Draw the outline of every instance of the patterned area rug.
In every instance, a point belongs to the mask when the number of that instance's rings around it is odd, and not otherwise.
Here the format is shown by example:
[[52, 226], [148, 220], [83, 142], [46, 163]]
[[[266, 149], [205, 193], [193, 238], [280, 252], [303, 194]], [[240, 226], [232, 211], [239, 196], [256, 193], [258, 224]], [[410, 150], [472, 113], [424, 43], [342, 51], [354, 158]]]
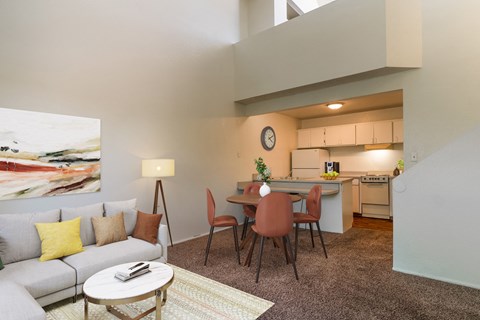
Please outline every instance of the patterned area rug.
[[[255, 319], [271, 307], [274, 303], [260, 298], [175, 266], [169, 265], [174, 269], [175, 279], [173, 283], [167, 290], [168, 294], [167, 302], [162, 309], [162, 319], [166, 320], [177, 319]], [[47, 313], [47, 320], [78, 320], [83, 319], [84, 305], [83, 299], [79, 299], [76, 303], [71, 303], [71, 299], [67, 299], [48, 306], [44, 308]], [[118, 306], [123, 313], [133, 317], [155, 305], [155, 297], [132, 304]], [[107, 312], [105, 306], [89, 303], [89, 319], [118, 319]], [[142, 319], [155, 319], [155, 313], [153, 312]]]

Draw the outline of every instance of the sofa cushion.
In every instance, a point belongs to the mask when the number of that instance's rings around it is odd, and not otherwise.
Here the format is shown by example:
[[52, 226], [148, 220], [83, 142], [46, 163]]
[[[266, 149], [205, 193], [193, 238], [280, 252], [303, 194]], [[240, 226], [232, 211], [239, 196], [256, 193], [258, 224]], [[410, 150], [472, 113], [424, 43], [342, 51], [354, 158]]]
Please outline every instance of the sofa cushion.
[[77, 270], [77, 284], [82, 284], [91, 276], [97, 272], [106, 268], [119, 264], [137, 261], [141, 261], [154, 260], [162, 257], [162, 246], [158, 244], [152, 244], [129, 236], [128, 240], [112, 243], [105, 246], [98, 247], [94, 245], [85, 247], [83, 252], [63, 258], [63, 261]]
[[9, 281], [0, 281], [0, 302], [1, 318], [4, 319], [27, 320], [42, 320], [46, 319], [46, 313], [24, 287], [16, 283]]
[[136, 206], [136, 199], [129, 200], [123, 201], [104, 202], [105, 216], [109, 216], [123, 212], [124, 214], [124, 220], [126, 232], [128, 236], [132, 235], [136, 222], [137, 213]]
[[39, 260], [41, 261], [45, 261], [62, 257], [77, 253], [83, 251], [82, 243], [80, 237], [80, 225], [81, 217], [74, 218], [76, 219], [61, 222], [47, 223], [35, 223], [39, 236], [42, 242], [41, 249], [42, 247], [42, 254]]
[[157, 243], [158, 237], [158, 231], [162, 215], [163, 214], [148, 214], [138, 211], [137, 216], [137, 220], [135, 228], [132, 236], [139, 239], [144, 240], [153, 244]]
[[23, 286], [34, 298], [38, 298], [71, 287], [75, 286], [75, 270], [58, 259], [41, 262], [35, 258], [5, 265], [5, 267], [0, 273], [0, 281], [11, 281]]
[[100, 246], [119, 241], [127, 240], [123, 216], [124, 216], [124, 212], [119, 213], [108, 217], [92, 217], [92, 222], [95, 234], [96, 242], [96, 246]]
[[4, 264], [8, 264], [13, 262], [40, 257], [41, 253], [41, 242], [36, 228], [34, 223], [43, 223], [58, 222], [60, 217], [60, 209], [43, 212], [18, 214], [0, 214], [0, 255]]
[[71, 220], [79, 216], [81, 217], [81, 225], [80, 229], [81, 235], [81, 239], [84, 246], [94, 244], [95, 242], [95, 237], [91, 220], [92, 217], [103, 217], [103, 204], [101, 203], [80, 207], [72, 208], [61, 208], [61, 221]]

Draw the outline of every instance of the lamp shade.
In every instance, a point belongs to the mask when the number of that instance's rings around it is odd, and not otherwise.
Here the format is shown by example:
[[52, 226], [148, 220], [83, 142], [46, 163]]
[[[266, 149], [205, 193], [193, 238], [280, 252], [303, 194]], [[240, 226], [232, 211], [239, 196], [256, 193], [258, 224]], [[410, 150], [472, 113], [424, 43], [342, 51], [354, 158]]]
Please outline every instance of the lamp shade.
[[146, 160], [142, 160], [142, 177], [160, 177], [175, 176], [175, 170], [174, 159], [150, 159]]

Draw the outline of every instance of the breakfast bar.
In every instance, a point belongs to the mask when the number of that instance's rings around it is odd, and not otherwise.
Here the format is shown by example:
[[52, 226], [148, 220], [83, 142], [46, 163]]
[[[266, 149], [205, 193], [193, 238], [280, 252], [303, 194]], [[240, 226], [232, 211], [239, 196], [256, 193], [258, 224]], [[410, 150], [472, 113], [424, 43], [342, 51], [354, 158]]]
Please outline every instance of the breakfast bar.
[[[322, 231], [338, 233], [344, 233], [352, 227], [353, 218], [352, 201], [352, 178], [338, 178], [334, 180], [326, 180], [322, 178], [310, 178], [308, 179], [272, 179], [269, 184], [272, 191], [277, 192], [296, 193], [306, 196], [312, 187], [317, 184], [322, 185], [322, 206], [320, 224]], [[294, 203], [294, 211], [305, 211], [305, 206], [302, 206], [302, 202]], [[241, 192], [250, 181], [237, 182], [237, 189]]]

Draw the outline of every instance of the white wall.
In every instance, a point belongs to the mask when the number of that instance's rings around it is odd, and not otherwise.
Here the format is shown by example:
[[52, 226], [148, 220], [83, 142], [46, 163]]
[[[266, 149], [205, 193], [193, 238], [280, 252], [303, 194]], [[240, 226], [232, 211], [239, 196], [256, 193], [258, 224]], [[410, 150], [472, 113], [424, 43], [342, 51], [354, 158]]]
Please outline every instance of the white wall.
[[247, 8], [248, 18], [248, 34], [252, 35], [271, 28], [286, 21], [287, 21], [287, 0], [240, 0], [244, 2]]
[[[403, 32], [415, 30], [417, 34], [421, 32], [419, 14], [407, 15], [411, 11], [419, 11], [419, 0], [398, 1], [394, 0], [338, 0], [329, 4], [270, 29], [243, 40], [235, 45], [235, 62], [236, 100], [247, 103], [251, 99], [316, 83], [321, 83], [336, 80], [344, 77], [365, 75], [366, 72], [378, 73], [396, 72], [396, 67], [421, 67], [420, 36], [405, 37]], [[388, 52], [392, 48], [400, 48], [401, 52]], [[397, 46], [391, 45], [389, 41], [395, 41]], [[393, 7], [390, 2], [396, 3]], [[402, 55], [404, 51], [409, 54]], [[403, 50], [406, 46], [409, 50]]]
[[[176, 176], [163, 179], [174, 242], [207, 232], [205, 187], [212, 187], [220, 212], [228, 207], [224, 197], [236, 192], [236, 181], [249, 179], [254, 168], [253, 159], [262, 155], [259, 134], [264, 125], [273, 125], [279, 137], [277, 148], [265, 156], [275, 171], [286, 172], [290, 166], [286, 151], [294, 147], [282, 129], [298, 126], [292, 118], [274, 116], [242, 117], [242, 111], [233, 103], [233, 50], [231, 44], [239, 40], [239, 1], [146, 1], [120, 0], [90, 1], [79, 0], [57, 1], [29, 1], [1, 0], [0, 8], [0, 107], [100, 118], [102, 126], [102, 192], [96, 193], [0, 202], [0, 213], [17, 213], [43, 210], [60, 207], [84, 205], [104, 201], [138, 197], [138, 208], [150, 212], [153, 202], [154, 180], [141, 178], [141, 158], [170, 157], [176, 159]], [[229, 210], [241, 217], [239, 206], [230, 205]]]
[[448, 144], [393, 180], [394, 199], [393, 204], [394, 213], [401, 212], [395, 217], [394, 246], [394, 270], [420, 275], [425, 275], [440, 280], [480, 288], [480, 254], [478, 254], [480, 215], [478, 211], [478, 181], [480, 181], [480, 170], [474, 168], [478, 167], [480, 156], [480, 149], [474, 146], [480, 139], [480, 125], [463, 135], [458, 139]]
[[[470, 244], [480, 242], [480, 233], [472, 230], [472, 225], [479, 226], [478, 204], [474, 202], [477, 192], [478, 153], [475, 142], [479, 139], [474, 135], [466, 135], [470, 141], [469, 148], [462, 142], [467, 132], [480, 125], [480, 79], [478, 71], [480, 67], [480, 42], [477, 37], [480, 32], [480, 20], [477, 16], [480, 11], [480, 2], [472, 0], [456, 2], [445, 0], [421, 0], [422, 14], [423, 64], [421, 68], [383, 76], [367, 77], [350, 82], [346, 81], [323, 88], [314, 86], [288, 95], [276, 95], [249, 103], [246, 109], [249, 114], [258, 114], [351, 97], [402, 89], [404, 96], [404, 149], [407, 171], [415, 169], [412, 173], [401, 176], [409, 191], [402, 195], [394, 194], [394, 268], [402, 271], [464, 284], [473, 287], [480, 287], [480, 261], [475, 257], [476, 251]], [[461, 158], [462, 175], [448, 174], [450, 166], [432, 166], [438, 170], [423, 170], [425, 159], [457, 140], [463, 147], [460, 153], [450, 152], [440, 152], [441, 163], [454, 163]], [[411, 151], [418, 154], [418, 164], [410, 161]], [[332, 27], [328, 30], [334, 39], [337, 31]], [[265, 50], [264, 55], [275, 55], [277, 52]], [[273, 76], [268, 82], [283, 81]], [[279, 63], [288, 64], [290, 60], [286, 57]], [[309, 77], [308, 73], [303, 79], [308, 83]], [[348, 24], [349, 20], [344, 20], [342, 24]], [[289, 23], [282, 25], [285, 29]]]

